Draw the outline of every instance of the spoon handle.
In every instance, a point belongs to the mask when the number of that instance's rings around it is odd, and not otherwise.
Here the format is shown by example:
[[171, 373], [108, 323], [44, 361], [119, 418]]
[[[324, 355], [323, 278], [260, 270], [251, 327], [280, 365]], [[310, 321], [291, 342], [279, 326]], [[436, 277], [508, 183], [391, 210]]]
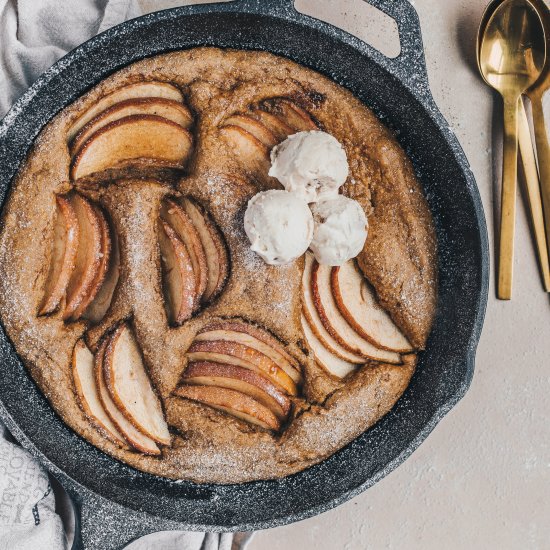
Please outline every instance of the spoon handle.
[[514, 250], [514, 240], [516, 209], [517, 175], [518, 143], [518, 96], [504, 96], [504, 130], [503, 153], [503, 167], [501, 201], [501, 213], [498, 280], [497, 297], [503, 300], [510, 300], [512, 293], [512, 285]]
[[538, 162], [540, 175], [540, 185], [546, 225], [546, 232], [549, 248], [550, 246], [550, 150], [544, 117], [542, 102], [542, 94], [532, 94], [530, 98], [532, 106], [534, 128]]
[[[526, 112], [521, 98], [519, 104], [518, 135], [519, 148], [521, 156], [527, 195], [530, 210], [533, 229], [537, 248], [544, 287], [546, 292], [550, 292], [550, 269], [546, 235], [544, 222], [543, 209], [541, 201], [541, 189], [537, 170], [537, 166]], [[548, 217], [546, 221], [550, 221]]]

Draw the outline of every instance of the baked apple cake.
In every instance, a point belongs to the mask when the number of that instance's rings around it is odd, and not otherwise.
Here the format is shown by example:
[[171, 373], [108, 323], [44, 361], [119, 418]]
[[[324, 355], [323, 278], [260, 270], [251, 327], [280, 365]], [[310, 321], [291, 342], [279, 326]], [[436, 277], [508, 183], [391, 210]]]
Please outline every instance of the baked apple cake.
[[3, 326], [36, 383], [64, 422], [92, 445], [139, 470], [170, 478], [215, 483], [234, 483], [285, 477], [317, 463], [342, 448], [386, 414], [406, 389], [430, 331], [437, 301], [436, 241], [430, 212], [410, 162], [394, 138], [372, 112], [344, 88], [317, 73], [278, 56], [260, 52], [198, 48], [145, 59], [110, 76], [47, 123], [20, 170], [3, 211], [0, 247], [0, 312]]

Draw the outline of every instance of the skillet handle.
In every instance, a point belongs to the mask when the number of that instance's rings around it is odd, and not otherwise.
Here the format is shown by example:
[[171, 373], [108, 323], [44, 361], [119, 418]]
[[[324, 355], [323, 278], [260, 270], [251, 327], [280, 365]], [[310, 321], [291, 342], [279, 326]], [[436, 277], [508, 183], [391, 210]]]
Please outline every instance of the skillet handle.
[[76, 511], [76, 527], [75, 540], [70, 550], [102, 550], [123, 549], [133, 540], [155, 532], [166, 530], [177, 530], [182, 528], [173, 522], [141, 512], [135, 512], [107, 500], [97, 495], [77, 493], [73, 495]]
[[[414, 92], [424, 98], [431, 98], [428, 81], [419, 17], [409, 0], [356, 0], [366, 2], [395, 20], [398, 29], [400, 44], [400, 54], [394, 58], [389, 58], [385, 56], [372, 46], [356, 37], [353, 37], [359, 47]], [[316, 20], [316, 25], [331, 27], [334, 26], [298, 12], [295, 7], [295, 0], [234, 0], [235, 9], [251, 13], [261, 13], [290, 20], [301, 23], [308, 19]]]
[[[75, 512], [75, 526], [76, 534], [74, 543], [71, 550], [103, 550], [122, 549], [133, 540], [155, 532], [170, 530], [181, 530], [186, 528], [177, 521], [163, 518], [161, 509], [157, 517], [139, 510], [139, 500], [134, 501], [137, 510], [132, 510], [105, 498], [82, 487], [76, 487], [71, 482], [62, 484], [72, 500]], [[218, 497], [215, 491], [210, 488], [202, 486], [196, 487], [185, 487], [179, 484], [173, 484], [168, 489], [169, 493], [178, 498], [192, 501], [194, 506], [197, 510], [202, 507], [211, 507]], [[152, 484], [148, 490], [153, 493], [161, 489]], [[186, 527], [191, 530], [205, 530], [198, 526], [196, 528]], [[182, 518], [190, 526], [190, 518]]]
[[400, 44], [400, 53], [395, 59], [385, 58], [395, 76], [406, 81], [410, 88], [417, 91], [429, 92], [429, 86], [419, 16], [409, 0], [360, 0], [368, 3], [394, 19], [398, 28]]

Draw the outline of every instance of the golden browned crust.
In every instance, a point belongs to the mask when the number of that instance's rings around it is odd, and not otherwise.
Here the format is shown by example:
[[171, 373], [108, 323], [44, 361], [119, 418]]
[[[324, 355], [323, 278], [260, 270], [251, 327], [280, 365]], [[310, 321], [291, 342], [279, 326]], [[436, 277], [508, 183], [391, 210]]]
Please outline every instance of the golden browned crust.
[[[30, 155], [20, 171], [3, 214], [3, 225], [0, 237], [0, 313], [3, 324], [34, 379], [65, 422], [100, 449], [137, 468], [158, 475], [204, 482], [230, 483], [287, 476], [316, 463], [343, 447], [388, 412], [408, 385], [416, 363], [416, 355], [407, 356], [403, 366], [370, 363], [342, 382], [331, 378], [308, 357], [300, 325], [300, 286], [303, 259], [282, 267], [268, 266], [250, 251], [242, 225], [243, 209], [258, 187], [252, 174], [243, 173], [231, 150], [220, 137], [218, 125], [226, 117], [268, 97], [289, 96], [302, 103], [321, 125], [344, 144], [352, 170], [344, 192], [360, 201], [369, 216], [369, 237], [358, 262], [388, 310], [416, 346], [423, 347], [433, 320], [436, 298], [436, 259], [434, 231], [427, 205], [410, 163], [392, 136], [369, 110], [344, 89], [316, 73], [272, 54], [202, 48], [146, 59], [111, 76], [56, 117], [38, 137]], [[90, 423], [78, 405], [71, 373], [71, 356], [75, 343], [88, 329], [84, 322], [64, 325], [61, 314], [37, 318], [49, 265], [50, 241], [55, 212], [55, 194], [70, 191], [68, 179], [70, 161], [65, 138], [68, 128], [81, 112], [106, 93], [130, 82], [155, 79], [170, 82], [181, 88], [196, 117], [195, 136], [196, 149], [185, 177], [175, 183], [178, 190], [203, 205], [223, 232], [231, 256], [231, 272], [223, 293], [212, 305], [179, 328], [169, 328], [162, 297], [156, 220], [161, 200], [174, 192], [174, 187], [146, 178], [137, 178], [131, 169], [116, 174], [135, 177], [82, 187], [81, 192], [98, 201], [107, 212], [119, 240], [122, 272], [112, 305], [104, 320], [86, 333], [92, 349], [104, 333], [121, 320], [130, 318], [154, 385], [161, 398], [174, 435], [172, 448], [162, 448], [162, 457], [152, 457], [121, 449], [101, 435]], [[185, 353], [196, 333], [205, 325], [222, 317], [239, 317], [266, 327], [284, 342], [304, 367], [305, 382], [302, 398], [295, 398], [292, 419], [280, 435], [269, 433], [210, 408], [171, 396], [186, 366]]]

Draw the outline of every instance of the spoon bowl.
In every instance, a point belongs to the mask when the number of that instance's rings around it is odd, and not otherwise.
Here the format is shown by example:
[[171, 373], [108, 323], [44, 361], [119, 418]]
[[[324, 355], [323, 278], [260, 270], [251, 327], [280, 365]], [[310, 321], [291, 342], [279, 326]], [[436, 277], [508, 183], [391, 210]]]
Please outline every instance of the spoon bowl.
[[502, 0], [492, 0], [486, 7], [484, 11], [479, 25], [476, 42], [476, 58], [478, 69], [484, 81], [488, 84], [483, 73], [481, 66], [480, 59], [481, 47], [484, 37], [487, 23], [493, 14], [498, 5], [504, 1]]
[[484, 30], [479, 55], [480, 70], [486, 82], [503, 95], [521, 95], [538, 80], [544, 68], [546, 56], [545, 34], [542, 21], [535, 7], [527, 0], [505, 0], [496, 6], [490, 15]]

